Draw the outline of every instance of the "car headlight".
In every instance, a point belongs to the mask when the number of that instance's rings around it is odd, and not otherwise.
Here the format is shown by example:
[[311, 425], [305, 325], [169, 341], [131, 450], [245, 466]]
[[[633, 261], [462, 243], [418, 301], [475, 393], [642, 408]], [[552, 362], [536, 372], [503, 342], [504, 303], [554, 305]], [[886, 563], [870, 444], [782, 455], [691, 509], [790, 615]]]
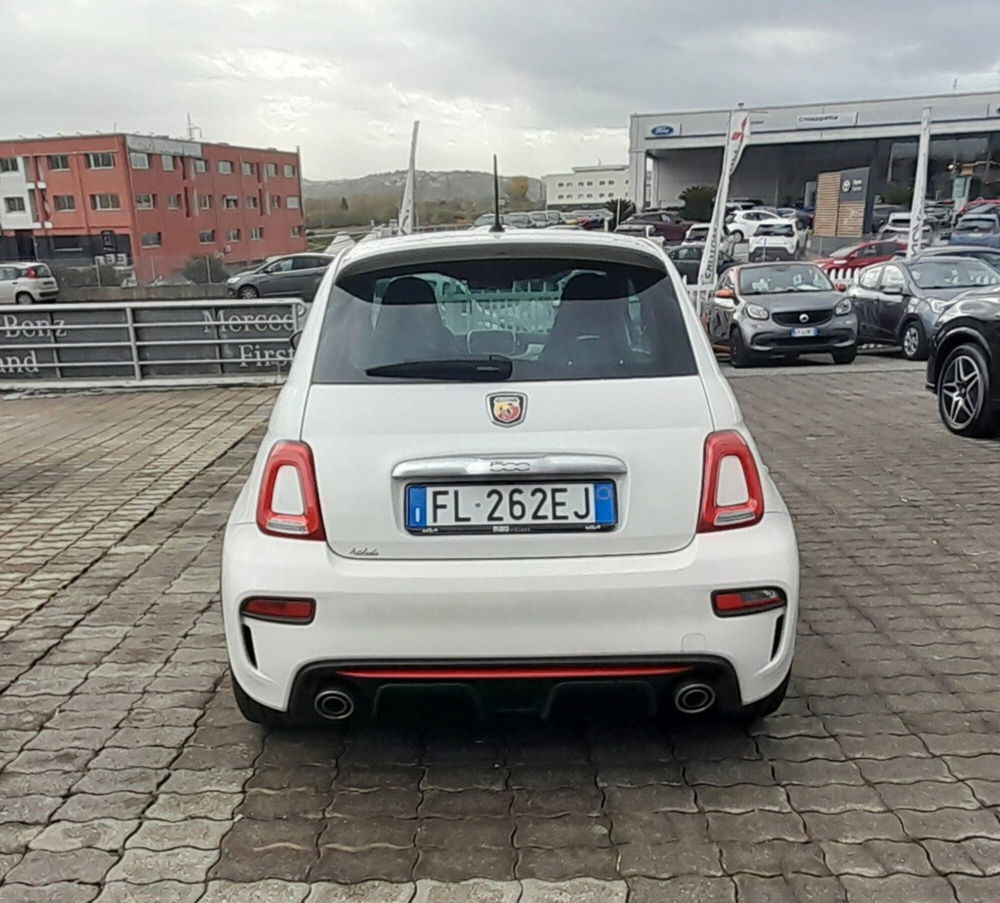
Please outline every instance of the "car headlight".
[[845, 297], [837, 304], [834, 310], [836, 315], [848, 315], [852, 310], [852, 302], [850, 298]]
[[769, 317], [769, 313], [767, 309], [762, 306], [754, 304], [747, 304], [745, 308], [746, 314], [750, 317], [757, 320], [767, 320]]
[[940, 314], [952, 304], [952, 300], [936, 299], [930, 299], [928, 302], [934, 314]]

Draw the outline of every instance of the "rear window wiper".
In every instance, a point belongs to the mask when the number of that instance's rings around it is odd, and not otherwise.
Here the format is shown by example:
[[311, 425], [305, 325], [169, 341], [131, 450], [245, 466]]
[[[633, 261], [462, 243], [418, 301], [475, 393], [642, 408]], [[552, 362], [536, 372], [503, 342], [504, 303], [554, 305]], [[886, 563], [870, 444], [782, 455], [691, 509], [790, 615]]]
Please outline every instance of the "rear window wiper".
[[490, 356], [448, 359], [405, 361], [368, 368], [364, 371], [367, 376], [452, 380], [497, 381], [510, 379], [513, 369], [512, 359], [502, 355], [488, 355]]

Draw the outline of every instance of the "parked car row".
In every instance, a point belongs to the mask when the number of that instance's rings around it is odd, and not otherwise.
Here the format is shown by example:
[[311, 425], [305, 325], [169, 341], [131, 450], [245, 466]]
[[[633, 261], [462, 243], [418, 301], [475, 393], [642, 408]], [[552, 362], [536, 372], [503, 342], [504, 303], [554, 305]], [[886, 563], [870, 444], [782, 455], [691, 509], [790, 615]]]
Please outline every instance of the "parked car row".
[[50, 268], [44, 263], [33, 261], [0, 262], [0, 304], [31, 304], [57, 301], [59, 285]]

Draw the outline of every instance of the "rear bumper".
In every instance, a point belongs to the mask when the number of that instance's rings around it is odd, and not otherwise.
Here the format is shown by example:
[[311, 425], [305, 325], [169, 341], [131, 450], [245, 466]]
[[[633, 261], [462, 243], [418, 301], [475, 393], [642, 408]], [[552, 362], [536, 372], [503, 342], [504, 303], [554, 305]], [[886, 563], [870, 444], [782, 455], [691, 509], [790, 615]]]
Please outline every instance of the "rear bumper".
[[[253, 524], [230, 524], [223, 551], [222, 596], [227, 643], [234, 676], [249, 696], [274, 709], [288, 710], [296, 683], [307, 669], [432, 664], [436, 667], [496, 661], [538, 666], [570, 661], [598, 664], [610, 661], [696, 663], [710, 660], [732, 671], [743, 704], [765, 697], [781, 683], [792, 661], [798, 604], [798, 554], [792, 522], [785, 512], [773, 510], [755, 527], [697, 536], [687, 548], [668, 554], [574, 558], [424, 561], [347, 559], [336, 555], [323, 543], [264, 536]], [[246, 598], [266, 595], [316, 599], [316, 618], [308, 625], [291, 625], [241, 618], [240, 605]], [[786, 593], [787, 607], [738, 617], [719, 618], [711, 608], [713, 590], [776, 587]]]

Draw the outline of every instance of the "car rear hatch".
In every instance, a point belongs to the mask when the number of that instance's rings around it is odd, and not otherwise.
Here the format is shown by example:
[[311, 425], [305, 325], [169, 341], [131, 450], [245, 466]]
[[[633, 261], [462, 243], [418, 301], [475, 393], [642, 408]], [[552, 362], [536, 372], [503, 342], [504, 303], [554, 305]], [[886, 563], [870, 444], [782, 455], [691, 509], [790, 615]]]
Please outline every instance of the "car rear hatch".
[[[676, 297], [659, 258], [634, 249], [594, 261], [594, 247], [560, 246], [560, 259], [544, 259], [545, 247], [536, 243], [530, 259], [433, 261], [339, 277], [328, 305], [300, 436], [313, 450], [319, 499], [328, 543], [341, 556], [404, 559], [520, 558], [657, 553], [680, 549], [692, 542], [698, 520], [705, 441], [714, 424]], [[446, 352], [426, 348], [428, 316], [435, 340], [442, 339], [439, 319], [449, 327], [443, 340], [465, 349], [454, 359], [467, 361], [476, 348], [496, 350], [495, 361], [513, 360], [509, 379], [419, 379], [411, 375], [371, 376], [368, 361], [442, 360]], [[380, 355], [378, 333], [384, 326], [394, 348]]]

